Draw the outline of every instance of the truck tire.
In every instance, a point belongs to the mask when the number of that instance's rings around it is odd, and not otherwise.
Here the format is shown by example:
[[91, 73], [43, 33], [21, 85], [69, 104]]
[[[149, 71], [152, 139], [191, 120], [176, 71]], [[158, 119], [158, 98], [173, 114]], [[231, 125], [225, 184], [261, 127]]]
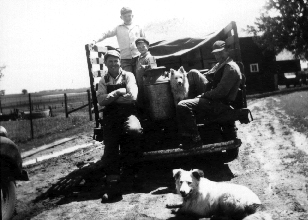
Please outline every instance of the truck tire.
[[2, 220], [7, 220], [11, 219], [13, 215], [15, 210], [16, 200], [15, 184], [14, 181], [5, 179], [1, 179], [1, 208]]

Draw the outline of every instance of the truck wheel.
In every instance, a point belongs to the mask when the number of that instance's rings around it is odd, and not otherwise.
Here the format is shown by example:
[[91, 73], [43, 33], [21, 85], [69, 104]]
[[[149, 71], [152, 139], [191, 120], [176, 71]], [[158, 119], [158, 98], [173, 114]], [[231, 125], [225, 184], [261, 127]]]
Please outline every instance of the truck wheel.
[[286, 88], [289, 88], [289, 84], [286, 84]]
[[16, 202], [15, 184], [14, 181], [8, 180], [3, 180], [2, 178], [1, 183], [1, 208], [2, 220], [7, 220], [11, 219], [14, 213]]
[[226, 150], [225, 158], [224, 161], [225, 163], [230, 162], [234, 160], [238, 157], [239, 152], [239, 148], [233, 148], [235, 149]]

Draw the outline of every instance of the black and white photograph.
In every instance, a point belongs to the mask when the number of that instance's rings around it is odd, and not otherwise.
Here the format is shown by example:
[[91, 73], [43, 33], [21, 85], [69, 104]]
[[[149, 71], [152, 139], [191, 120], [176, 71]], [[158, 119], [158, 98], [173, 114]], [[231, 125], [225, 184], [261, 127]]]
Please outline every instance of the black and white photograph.
[[225, 220], [308, 220], [308, 0], [151, 0], [0, 0], [0, 153], [1, 219], [6, 220]]

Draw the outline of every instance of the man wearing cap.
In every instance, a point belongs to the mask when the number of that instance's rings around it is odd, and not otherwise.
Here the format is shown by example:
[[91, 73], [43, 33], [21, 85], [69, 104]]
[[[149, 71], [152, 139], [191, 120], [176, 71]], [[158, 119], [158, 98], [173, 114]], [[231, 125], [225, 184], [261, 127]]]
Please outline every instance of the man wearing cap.
[[104, 106], [103, 115], [103, 132], [105, 148], [102, 160], [106, 164], [105, 171], [107, 175], [107, 184], [110, 190], [105, 194], [104, 194], [102, 202], [112, 201], [112, 200], [121, 198], [121, 190], [119, 186], [120, 176], [120, 159], [119, 145], [121, 148], [121, 156], [126, 153], [126, 156], [136, 157], [140, 155], [140, 141], [142, 133], [142, 128], [136, 114], [137, 114], [136, 101], [138, 93], [138, 88], [133, 73], [123, 70], [120, 66], [120, 55], [118, 51], [114, 50], [108, 50], [104, 57], [105, 64], [109, 71], [103, 75], [98, 85], [97, 96], [98, 102], [100, 106]]
[[213, 45], [213, 50], [212, 52], [218, 62], [208, 73], [212, 73], [214, 76], [211, 83], [204, 86], [210, 86], [211, 88], [196, 97], [197, 98], [183, 100], [177, 104], [177, 117], [179, 133], [182, 138], [182, 148], [190, 148], [202, 146], [201, 138], [197, 128], [196, 117], [204, 119], [214, 117], [218, 117], [230, 118], [230, 122], [227, 122], [226, 126], [234, 132], [236, 132], [235, 127], [234, 120], [239, 120], [245, 123], [247, 116], [247, 112], [243, 112], [234, 110], [230, 107], [230, 103], [235, 100], [242, 78], [242, 74], [239, 67], [229, 56], [229, 51], [225, 46], [225, 41], [216, 41]]
[[120, 12], [121, 14], [120, 18], [122, 19], [124, 23], [115, 27], [114, 29], [106, 32], [102, 34], [102, 35], [98, 40], [94, 40], [93, 43], [95, 44], [102, 41], [107, 38], [115, 36], [117, 37], [117, 39], [121, 54], [121, 67], [125, 70], [131, 72], [135, 72], [134, 69], [135, 60], [132, 59], [137, 56], [141, 53], [139, 53], [135, 44], [135, 40], [140, 37], [144, 37], [145, 35], [143, 29], [138, 25], [132, 23], [133, 17], [132, 10], [128, 7], [123, 7]]

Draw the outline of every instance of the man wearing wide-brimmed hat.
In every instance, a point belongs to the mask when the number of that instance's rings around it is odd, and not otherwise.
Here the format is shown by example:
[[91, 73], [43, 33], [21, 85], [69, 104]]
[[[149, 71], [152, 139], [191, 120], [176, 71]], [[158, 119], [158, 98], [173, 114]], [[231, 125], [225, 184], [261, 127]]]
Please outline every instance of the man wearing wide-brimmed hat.
[[[105, 147], [102, 160], [105, 165], [105, 171], [107, 175], [106, 179], [107, 179], [108, 192], [103, 195], [102, 202], [108, 202], [121, 199], [120, 174], [121, 160], [140, 156], [140, 141], [142, 133], [142, 128], [137, 116], [137, 110], [136, 101], [138, 93], [138, 89], [135, 77], [133, 73], [123, 70], [120, 66], [120, 53], [115, 50], [108, 50], [104, 57], [104, 61], [109, 71], [103, 75], [98, 85], [97, 96], [98, 102], [100, 106], [104, 106], [103, 115], [103, 134]], [[124, 158], [120, 158], [119, 146], [120, 146], [121, 154], [127, 156]]]
[[123, 7], [120, 12], [121, 14], [120, 18], [123, 20], [123, 24], [118, 25], [113, 29], [102, 34], [100, 38], [91, 42], [95, 44], [102, 41], [107, 38], [111, 37], [116, 36], [120, 50], [121, 58], [121, 66], [124, 70], [135, 73], [134, 66], [135, 62], [134, 58], [140, 55], [135, 44], [135, 40], [140, 37], [145, 37], [145, 34], [142, 28], [138, 25], [133, 23], [133, 18], [132, 9], [128, 7]]
[[179, 133], [181, 137], [181, 143], [183, 148], [193, 148], [202, 146], [202, 141], [198, 129], [196, 121], [196, 115], [200, 118], [206, 119], [207, 118], [222, 118], [222, 126], [230, 132], [232, 136], [232, 140], [236, 138], [236, 129], [234, 121], [239, 119], [241, 123], [247, 123], [248, 117], [247, 109], [243, 110], [233, 110], [229, 105], [234, 101], [236, 97], [243, 77], [239, 67], [232, 59], [229, 55], [229, 50], [226, 46], [225, 41], [218, 40], [214, 43], [212, 52], [218, 62], [208, 73], [213, 73], [214, 77], [210, 85], [212, 87], [195, 98], [183, 100], [177, 104], [177, 117]]

